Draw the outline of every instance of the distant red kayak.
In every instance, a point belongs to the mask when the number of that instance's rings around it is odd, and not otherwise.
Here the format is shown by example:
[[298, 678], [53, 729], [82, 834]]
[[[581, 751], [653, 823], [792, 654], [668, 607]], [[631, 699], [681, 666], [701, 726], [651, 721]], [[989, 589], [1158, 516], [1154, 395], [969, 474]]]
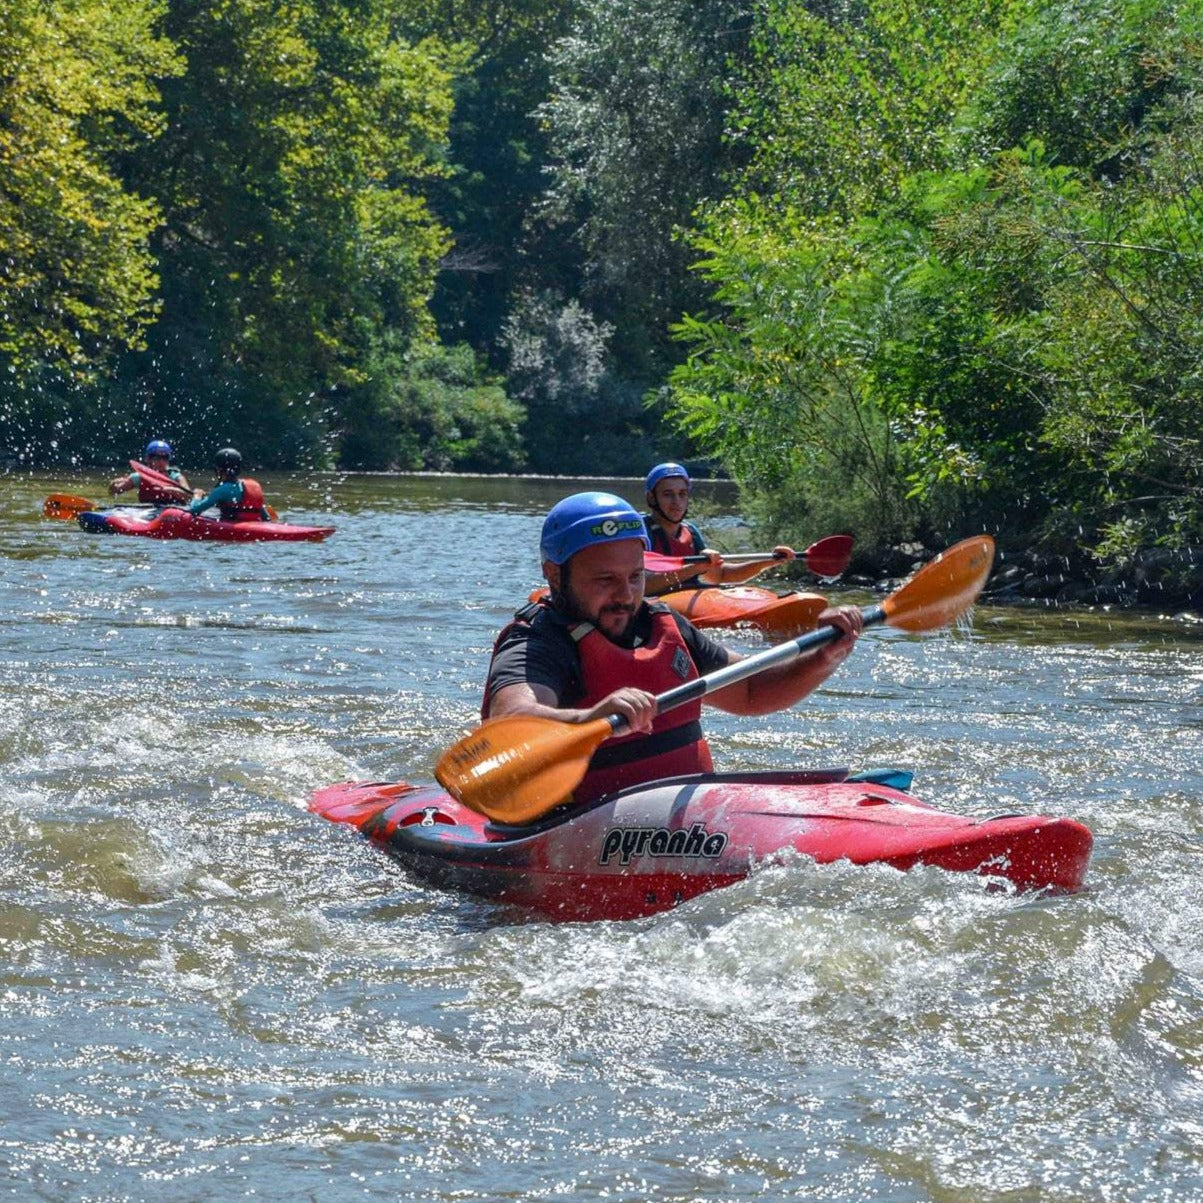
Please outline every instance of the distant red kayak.
[[903, 791], [911, 776], [893, 769], [851, 778], [845, 769], [808, 772], [717, 774], [655, 782], [623, 791], [581, 810], [569, 808], [523, 827], [501, 826], [462, 806], [439, 787], [392, 783], [342, 783], [316, 792], [309, 809], [333, 821], [355, 827], [423, 881], [568, 920], [629, 919], [662, 911], [709, 890], [745, 879], [754, 864], [798, 853], [820, 862], [882, 863], [904, 870], [919, 865], [997, 876], [1024, 890], [1072, 891], [1081, 885], [1093, 845], [1090, 831], [1071, 819], [1013, 815], [979, 819], [940, 812]]
[[110, 509], [84, 512], [78, 515], [77, 520], [82, 529], [91, 533], [118, 534], [151, 538], [233, 542], [320, 541], [334, 533], [336, 528], [299, 525], [275, 521], [229, 521], [191, 514], [185, 509], [170, 507], [159, 509], [115, 507]]

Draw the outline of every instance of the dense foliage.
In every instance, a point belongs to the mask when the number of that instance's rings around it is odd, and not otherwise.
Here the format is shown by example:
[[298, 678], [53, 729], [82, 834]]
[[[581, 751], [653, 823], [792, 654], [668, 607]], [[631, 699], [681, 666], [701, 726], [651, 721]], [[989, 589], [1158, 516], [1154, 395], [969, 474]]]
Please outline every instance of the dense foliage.
[[917, 9], [888, 0], [819, 8], [769, 3], [733, 124], [754, 152], [748, 169], [707, 213], [695, 241], [713, 297], [708, 316], [685, 317], [677, 329], [691, 354], [674, 375], [676, 412], [696, 438], [757, 492], [773, 525], [808, 531], [841, 522], [870, 541], [988, 526], [1118, 558], [1149, 542], [1180, 544], [1203, 536], [1203, 482], [1199, 457], [1201, 324], [1200, 9], [1153, 1], [1075, 0], [1057, 5], [936, 3]]
[[986, 527], [1119, 560], [1148, 543], [1179, 545], [1203, 537], [1199, 434], [1203, 364], [1203, 11], [1166, 0], [810, 0], [292, 0], [9, 0], [0, 15], [0, 428], [8, 463], [124, 459], [152, 434], [175, 439], [189, 463], [232, 441], [260, 464], [637, 474], [665, 455], [703, 457], [738, 477], [767, 527], [799, 539], [848, 528], [865, 544]]

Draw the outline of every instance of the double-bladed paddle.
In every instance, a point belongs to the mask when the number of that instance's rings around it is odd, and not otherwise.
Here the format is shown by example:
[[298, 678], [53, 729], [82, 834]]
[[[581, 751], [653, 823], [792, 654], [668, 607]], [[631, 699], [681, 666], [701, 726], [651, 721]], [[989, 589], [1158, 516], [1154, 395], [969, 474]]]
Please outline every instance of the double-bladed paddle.
[[[43, 515], [48, 518], [63, 520], [74, 520], [79, 514], [106, 508], [96, 504], [84, 497], [62, 493], [53, 493], [45, 501], [43, 507]], [[133, 460], [129, 460], [131, 469], [165, 487], [169, 487], [179, 492], [181, 500], [190, 500], [192, 496], [171, 478]]]
[[[799, 554], [808, 569], [819, 577], [829, 578], [836, 577], [843, 573], [851, 559], [853, 538], [846, 535], [832, 535], [819, 540]], [[645, 553], [645, 571], [660, 573], [678, 572], [683, 566], [705, 563], [709, 557], [697, 556], [673, 557], [650, 551]], [[722, 556], [723, 563], [738, 566], [759, 563], [767, 564], [784, 561], [786, 557], [773, 552], [741, 553]]]
[[[436, 779], [464, 805], [502, 823], [520, 824], [532, 821], [564, 801], [586, 773], [591, 755], [605, 740], [624, 729], [624, 719], [615, 715], [581, 724], [519, 715], [491, 719], [442, 754], [435, 769]], [[861, 609], [865, 626], [883, 622], [905, 631], [929, 631], [951, 624], [971, 607], [985, 583], [993, 563], [994, 543], [988, 535], [962, 540], [922, 567], [912, 578], [878, 604]], [[783, 665], [840, 636], [838, 628], [827, 626], [753, 655], [656, 696], [659, 714], [773, 667]]]

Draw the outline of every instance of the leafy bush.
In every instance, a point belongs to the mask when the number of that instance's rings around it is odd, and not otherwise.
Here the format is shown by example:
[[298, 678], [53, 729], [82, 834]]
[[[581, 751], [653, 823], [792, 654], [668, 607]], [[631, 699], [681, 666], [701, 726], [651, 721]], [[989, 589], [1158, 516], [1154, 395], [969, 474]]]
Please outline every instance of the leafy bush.
[[406, 355], [383, 349], [371, 359], [368, 379], [350, 389], [339, 410], [342, 435], [338, 459], [341, 467], [365, 470], [416, 470], [504, 472], [518, 471], [524, 463], [521, 429], [525, 414], [521, 405], [509, 398], [498, 384], [482, 381], [474, 353], [466, 346], [447, 348], [430, 345]]

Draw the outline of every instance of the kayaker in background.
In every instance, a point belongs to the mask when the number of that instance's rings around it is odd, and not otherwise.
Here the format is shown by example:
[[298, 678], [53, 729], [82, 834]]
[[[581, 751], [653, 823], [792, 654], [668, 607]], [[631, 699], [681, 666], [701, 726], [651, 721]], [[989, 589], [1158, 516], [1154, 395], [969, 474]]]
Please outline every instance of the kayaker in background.
[[[587, 773], [573, 798], [588, 801], [625, 786], [679, 774], [710, 771], [713, 765], [700, 722], [701, 702], [681, 705], [657, 716], [655, 694], [742, 659], [738, 653], [716, 642], [662, 603], [645, 601], [643, 555], [649, 541], [641, 516], [626, 501], [607, 493], [588, 492], [571, 495], [552, 508], [543, 524], [540, 551], [551, 596], [522, 608], [498, 637], [489, 669], [482, 712], [485, 718], [520, 714], [576, 723], [621, 714], [632, 733], [609, 740], [593, 756]], [[861, 611], [851, 606], [824, 609], [817, 624], [836, 626], [844, 636], [787, 665], [770, 669], [708, 695], [707, 701], [730, 713], [750, 715], [768, 713], [791, 706], [818, 686], [850, 652], [862, 627]]]
[[192, 502], [188, 507], [190, 513], [197, 515], [215, 506], [219, 507], [221, 519], [228, 521], [272, 521], [271, 513], [265, 504], [262, 488], [256, 480], [238, 476], [242, 466], [242, 456], [235, 448], [226, 447], [216, 453], [214, 462], [218, 483], [208, 494]]
[[146, 446], [143, 457], [147, 466], [178, 483], [179, 489], [173, 490], [143, 477], [136, 471], [115, 479], [109, 484], [110, 492], [115, 496], [134, 488], [138, 488], [138, 498], [140, 502], [158, 503], [188, 501], [193, 495], [193, 490], [183, 473], [171, 465], [173, 450], [168, 442], [161, 440], [152, 440]]
[[[686, 469], [676, 462], [665, 462], [652, 467], [645, 480], [646, 501], [650, 511], [644, 518], [652, 552], [677, 557], [707, 555], [710, 562], [683, 566], [680, 570], [670, 573], [647, 573], [646, 593], [653, 596], [682, 589], [698, 588], [708, 585], [741, 583], [754, 577], [771, 565], [764, 563], [739, 566], [724, 564], [720, 553], [704, 546], [704, 540], [698, 528], [686, 519], [693, 484]], [[772, 549], [780, 561], [796, 559], [796, 552], [785, 544]]]

